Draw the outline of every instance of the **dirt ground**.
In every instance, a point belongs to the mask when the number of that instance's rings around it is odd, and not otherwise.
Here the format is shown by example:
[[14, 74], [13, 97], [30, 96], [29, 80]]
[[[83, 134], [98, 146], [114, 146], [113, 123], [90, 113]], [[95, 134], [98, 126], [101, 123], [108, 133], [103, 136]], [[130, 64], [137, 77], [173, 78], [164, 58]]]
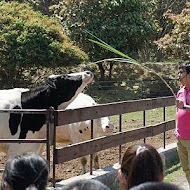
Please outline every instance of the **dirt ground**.
[[[57, 165], [56, 174], [56, 178], [60, 178], [65, 179], [69, 178], [73, 176], [80, 175], [81, 171], [80, 163], [80, 159], [75, 159], [75, 160], [67, 162], [58, 166]], [[113, 165], [115, 163], [119, 162], [119, 149], [118, 147], [115, 147], [102, 151], [99, 152], [99, 158], [100, 168], [104, 168], [104, 167]], [[163, 134], [159, 134], [161, 135], [158, 135], [153, 138], [148, 138], [146, 139], [146, 143], [150, 144], [157, 148], [163, 147]], [[176, 141], [173, 131], [173, 130], [166, 132], [166, 144], [168, 144], [172, 143]], [[122, 145], [122, 154], [123, 154], [128, 146], [132, 144], [139, 143], [143, 143], [144, 141], [144, 139], [141, 140], [130, 143], [129, 143]], [[88, 163], [88, 172], [89, 170], [89, 161]]]
[[[70, 161], [63, 164], [56, 165], [56, 178], [58, 181], [63, 179], [67, 179], [74, 176], [79, 175], [81, 174], [81, 170], [80, 159], [76, 159], [71, 161]], [[119, 161], [119, 148], [117, 147], [112, 147], [114, 148], [109, 149], [99, 152], [99, 158], [100, 168], [104, 168], [104, 167], [113, 165], [114, 163], [118, 163]], [[146, 140], [147, 145], [148, 144], [150, 144], [157, 148], [163, 147], [163, 134], [161, 134], [154, 137], [148, 138]], [[176, 141], [175, 138], [173, 131], [173, 130], [166, 132], [166, 145], [172, 143]], [[122, 145], [122, 154], [123, 154], [127, 147], [132, 144], [139, 143], [143, 143], [145, 139], [141, 139], [143, 140], [132, 142], [134, 143], [129, 143]], [[1, 153], [0, 156], [0, 168], [4, 168], [4, 165], [6, 161], [6, 157], [5, 155]], [[87, 169], [89, 172], [89, 160], [88, 158], [88, 164]], [[52, 176], [52, 169], [50, 169], [50, 176]], [[2, 171], [0, 174], [0, 178], [1, 180]], [[45, 151], [43, 154], [44, 158], [45, 156]], [[51, 167], [52, 165], [52, 160], [50, 163]]]

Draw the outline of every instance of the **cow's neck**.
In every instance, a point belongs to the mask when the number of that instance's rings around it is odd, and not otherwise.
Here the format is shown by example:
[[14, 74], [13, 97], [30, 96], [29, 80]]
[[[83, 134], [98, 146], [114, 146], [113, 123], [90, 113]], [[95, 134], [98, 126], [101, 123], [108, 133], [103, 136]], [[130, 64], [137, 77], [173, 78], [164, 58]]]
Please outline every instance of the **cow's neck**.
[[32, 89], [29, 91], [22, 93], [21, 98], [21, 105], [23, 109], [47, 109], [52, 106], [53, 107], [56, 109], [57, 109], [57, 98], [58, 98], [54, 92], [54, 94], [50, 93], [49, 87], [47, 86], [43, 86], [36, 89]]

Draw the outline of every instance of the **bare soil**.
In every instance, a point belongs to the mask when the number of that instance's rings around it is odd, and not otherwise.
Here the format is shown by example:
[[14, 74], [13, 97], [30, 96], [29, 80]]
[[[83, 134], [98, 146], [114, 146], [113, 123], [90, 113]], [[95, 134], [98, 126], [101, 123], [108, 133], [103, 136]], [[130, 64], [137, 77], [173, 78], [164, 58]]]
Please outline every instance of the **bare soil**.
[[[81, 174], [81, 168], [80, 159], [77, 159], [70, 161], [63, 164], [56, 165], [56, 179], [58, 180], [67, 179], [71, 177], [76, 176]], [[118, 147], [115, 147], [99, 152], [99, 158], [100, 168], [105, 168], [106, 166], [110, 166], [114, 164], [119, 162], [119, 149]], [[157, 148], [163, 147], [164, 140], [163, 139], [163, 134], [161, 134], [154, 137], [147, 138], [146, 141], [147, 144], [150, 144]], [[173, 130], [169, 130], [171, 131], [166, 132], [166, 144], [168, 144], [172, 143], [176, 141], [175, 138]], [[142, 140], [129, 143], [122, 145], [122, 156], [128, 146], [132, 144], [141, 143], [145, 142], [143, 138]], [[4, 168], [4, 166], [6, 161], [6, 157], [2, 152], [0, 155], [0, 168]], [[89, 171], [89, 158], [88, 161], [87, 171]], [[50, 171], [50, 176], [52, 176], [52, 169]], [[51, 167], [52, 168], [52, 160], [50, 163]], [[45, 152], [44, 150], [43, 156], [45, 157]], [[0, 174], [1, 175], [3, 174], [2, 173], [2, 171]], [[1, 176], [0, 177], [1, 180]]]

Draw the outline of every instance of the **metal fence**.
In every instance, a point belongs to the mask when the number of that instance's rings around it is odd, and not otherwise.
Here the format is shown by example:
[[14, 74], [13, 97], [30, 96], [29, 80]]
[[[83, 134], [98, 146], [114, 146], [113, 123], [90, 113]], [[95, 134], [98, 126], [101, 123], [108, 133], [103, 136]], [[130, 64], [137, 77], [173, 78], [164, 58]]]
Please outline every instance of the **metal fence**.
[[[121, 145], [125, 143], [130, 142], [141, 139], [145, 141], [146, 137], [154, 136], [163, 132], [164, 136], [163, 146], [164, 148], [166, 143], [165, 138], [165, 132], [174, 128], [175, 126], [175, 120], [165, 121], [166, 113], [165, 107], [174, 105], [175, 101], [174, 97], [161, 97], [163, 98], [141, 99], [143, 100], [126, 101], [114, 103], [104, 104], [94, 106], [90, 107], [82, 108], [71, 110], [55, 110], [51, 108], [47, 110], [0, 110], [1, 113], [14, 113], [18, 114], [22, 113], [27, 114], [46, 114], [47, 134], [47, 138], [43, 139], [27, 139], [23, 140], [15, 139], [1, 139], [0, 143], [6, 142], [7, 143], [45, 143], [47, 146], [47, 159], [50, 160], [50, 145], [53, 145], [53, 166], [52, 170], [53, 176], [53, 186], [55, 186], [56, 179], [55, 178], [55, 165], [67, 161], [87, 155], [91, 154], [91, 159], [90, 172], [92, 175], [92, 154], [99, 151], [118, 146], [119, 156], [118, 160], [121, 161]], [[93, 121], [91, 128], [91, 139], [87, 141], [75, 144], [61, 148], [56, 148], [56, 126], [68, 124], [81, 121], [90, 120], [107, 116], [119, 115], [119, 132], [112, 134], [114, 135], [93, 139]], [[136, 112], [141, 110], [143, 113], [143, 122], [142, 127], [133, 130], [127, 131], [122, 131], [122, 115], [128, 113]], [[154, 125], [146, 126], [146, 111], [154, 109], [156, 108], [163, 108], [163, 122]]]

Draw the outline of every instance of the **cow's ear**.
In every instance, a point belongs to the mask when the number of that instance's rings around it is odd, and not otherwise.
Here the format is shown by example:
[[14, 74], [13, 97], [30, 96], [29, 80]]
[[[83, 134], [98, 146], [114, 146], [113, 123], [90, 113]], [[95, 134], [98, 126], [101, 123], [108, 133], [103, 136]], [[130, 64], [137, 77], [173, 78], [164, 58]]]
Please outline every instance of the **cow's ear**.
[[[21, 120], [21, 114], [17, 114], [11, 113], [10, 115], [9, 122], [9, 126], [11, 133], [11, 135], [15, 135], [17, 133], [19, 124], [20, 124]], [[13, 108], [14, 109], [21, 109], [21, 107], [19, 107], [18, 105]]]
[[48, 77], [46, 81], [46, 84], [51, 88], [56, 89], [56, 84], [55, 84], [57, 79], [52, 77]]

